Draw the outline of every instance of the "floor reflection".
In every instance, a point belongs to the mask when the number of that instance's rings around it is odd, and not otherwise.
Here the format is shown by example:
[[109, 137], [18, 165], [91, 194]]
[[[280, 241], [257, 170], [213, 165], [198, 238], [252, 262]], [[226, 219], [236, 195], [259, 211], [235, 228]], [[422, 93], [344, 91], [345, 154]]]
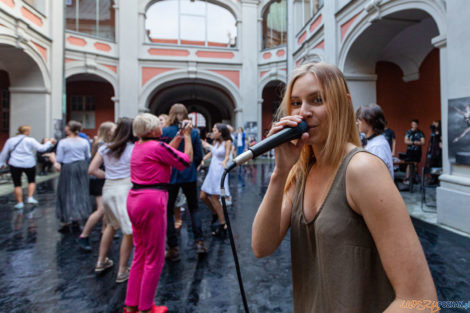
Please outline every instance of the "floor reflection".
[[[94, 313], [98, 312], [121, 313], [126, 290], [125, 284], [115, 284], [116, 267], [100, 276], [95, 276], [94, 267], [97, 257], [101, 226], [96, 226], [91, 235], [92, 253], [82, 253], [76, 244], [77, 232], [63, 235], [57, 232], [58, 224], [55, 218], [55, 192], [57, 179], [38, 184], [37, 196], [40, 206], [26, 206], [21, 212], [12, 208], [15, 202], [12, 195], [0, 197], [0, 300], [2, 312], [73, 312]], [[198, 258], [194, 251], [190, 220], [186, 211], [183, 215], [184, 223], [180, 233], [181, 261], [177, 263], [166, 263], [157, 291], [156, 303], [168, 305], [170, 312], [243, 312], [243, 308], [229, 241], [212, 238], [210, 231], [211, 214], [204, 204], [200, 203], [206, 245], [209, 250], [207, 256]], [[252, 165], [245, 165], [233, 170], [229, 177], [233, 205], [228, 208], [243, 277], [246, 294], [251, 312], [292, 312], [292, 307], [289, 236], [273, 255], [262, 260], [256, 259], [251, 251], [251, 225], [258, 206], [265, 192], [273, 167], [272, 163]], [[469, 301], [470, 295], [470, 239], [429, 224], [413, 219], [414, 225], [421, 241], [435, 281], [440, 299], [450, 301]], [[114, 240], [109, 256], [117, 262], [119, 250], [119, 240]], [[460, 312], [455, 309], [446, 309], [441, 312]]]

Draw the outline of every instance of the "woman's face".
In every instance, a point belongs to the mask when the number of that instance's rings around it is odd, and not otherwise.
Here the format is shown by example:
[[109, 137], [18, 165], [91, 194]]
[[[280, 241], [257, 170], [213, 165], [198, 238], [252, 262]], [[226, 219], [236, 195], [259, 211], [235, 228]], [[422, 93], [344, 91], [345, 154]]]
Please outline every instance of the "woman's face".
[[159, 116], [160, 126], [162, 126], [166, 125], [167, 121], [167, 118], [164, 116]]
[[212, 138], [215, 139], [219, 139], [221, 135], [221, 134], [217, 127], [215, 125], [212, 130]]
[[365, 120], [361, 119], [358, 118], [356, 121], [358, 126], [359, 132], [366, 134], [368, 133], [371, 128], [370, 126]]
[[291, 115], [301, 115], [307, 123], [309, 127], [308, 133], [309, 137], [306, 143], [310, 145], [323, 145], [328, 137], [329, 125], [326, 107], [326, 102], [323, 100], [321, 87], [318, 81], [313, 74], [309, 73], [297, 79], [293, 86], [290, 101]]
[[158, 138], [161, 136], [162, 132], [161, 128], [162, 127], [158, 126], [152, 130], [150, 134], [151, 134], [151, 137]]

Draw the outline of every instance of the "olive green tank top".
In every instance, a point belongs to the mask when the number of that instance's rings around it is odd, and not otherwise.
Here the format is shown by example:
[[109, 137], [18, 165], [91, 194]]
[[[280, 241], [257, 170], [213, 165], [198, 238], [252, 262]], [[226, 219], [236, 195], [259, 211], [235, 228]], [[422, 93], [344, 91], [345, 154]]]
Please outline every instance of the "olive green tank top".
[[346, 194], [346, 169], [351, 159], [356, 153], [366, 151], [360, 148], [355, 148], [346, 155], [341, 164], [324, 202], [311, 222], [307, 223], [304, 217], [303, 208], [304, 190], [297, 185], [298, 190], [297, 195], [293, 202], [291, 221], [291, 249], [294, 313], [370, 313], [383, 312], [394, 299], [395, 295], [391, 285], [385, 273], [375, 244], [362, 216], [354, 212], [348, 204]]

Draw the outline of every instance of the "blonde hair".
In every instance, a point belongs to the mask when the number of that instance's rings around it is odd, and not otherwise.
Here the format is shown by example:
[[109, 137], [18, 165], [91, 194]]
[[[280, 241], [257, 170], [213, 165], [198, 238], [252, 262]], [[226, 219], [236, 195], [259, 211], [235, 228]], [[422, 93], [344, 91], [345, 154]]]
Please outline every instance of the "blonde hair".
[[144, 137], [151, 132], [156, 128], [160, 126], [160, 122], [158, 118], [154, 115], [149, 113], [144, 113], [137, 115], [134, 120], [132, 125], [134, 136], [139, 137]]
[[18, 126], [18, 130], [17, 134], [24, 134], [32, 129], [31, 126], [27, 125], [23, 125], [19, 127]]
[[168, 120], [169, 122], [169, 116], [166, 114], [161, 114], [158, 116], [159, 120], [162, 118], [165, 120], [165, 123], [162, 125], [159, 126], [164, 127], [169, 126]]
[[[288, 84], [280, 106], [277, 113], [277, 118], [291, 114], [292, 110], [290, 103], [293, 86], [298, 79], [308, 74], [312, 74], [317, 79], [320, 84], [328, 118], [328, 136], [325, 144], [321, 152], [322, 155], [329, 156], [322, 159], [325, 165], [329, 165], [335, 168], [339, 167], [344, 155], [345, 144], [350, 143], [360, 147], [359, 133], [356, 126], [354, 111], [346, 81], [343, 74], [336, 66], [324, 63], [310, 63], [301, 66], [294, 70], [292, 77]], [[299, 159], [290, 172], [286, 183], [285, 190], [289, 189], [292, 184], [299, 182], [304, 186], [310, 164], [315, 156], [311, 146], [305, 145], [303, 148]]]
[[172, 125], [176, 122], [181, 121], [179, 120], [178, 119], [178, 115], [182, 115], [183, 116], [183, 120], [188, 118], [188, 113], [187, 109], [183, 104], [177, 103], [178, 104], [173, 104], [170, 109], [169, 114], [168, 125]]
[[111, 131], [115, 125], [116, 124], [110, 121], [106, 121], [106, 122], [101, 123], [98, 129], [97, 135], [97, 139], [93, 142], [92, 149], [92, 157], [95, 155], [98, 149], [98, 144], [101, 142], [109, 143], [110, 142], [113, 135]]

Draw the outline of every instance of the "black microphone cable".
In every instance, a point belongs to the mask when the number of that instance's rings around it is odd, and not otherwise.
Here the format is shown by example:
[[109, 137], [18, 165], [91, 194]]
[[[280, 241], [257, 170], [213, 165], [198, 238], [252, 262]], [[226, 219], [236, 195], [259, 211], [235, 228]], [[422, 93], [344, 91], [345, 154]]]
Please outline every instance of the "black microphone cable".
[[224, 216], [227, 227], [231, 247], [236, 269], [238, 281], [243, 303], [245, 312], [249, 313], [249, 310], [246, 297], [242, 278], [239, 264], [238, 257], [234, 241], [229, 217], [226, 205], [224, 183], [226, 175], [237, 165], [235, 163], [231, 163], [224, 171], [221, 180], [220, 184], [221, 198]]

